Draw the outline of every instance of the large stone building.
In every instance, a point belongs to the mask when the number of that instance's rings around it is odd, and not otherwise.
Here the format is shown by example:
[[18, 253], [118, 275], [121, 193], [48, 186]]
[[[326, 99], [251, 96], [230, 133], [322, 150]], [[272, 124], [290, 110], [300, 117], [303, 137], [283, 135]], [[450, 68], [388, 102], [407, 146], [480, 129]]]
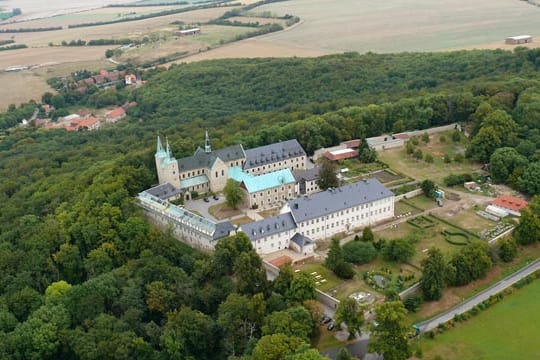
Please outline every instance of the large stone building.
[[227, 221], [217, 223], [175, 205], [152, 194], [153, 191], [145, 191], [140, 193], [138, 197], [140, 204], [150, 221], [165, 231], [171, 230], [175, 237], [185, 243], [195, 248], [206, 251], [210, 251], [214, 250], [216, 244], [219, 239], [235, 234], [236, 228], [231, 222]]
[[306, 169], [307, 155], [297, 140], [289, 140], [244, 151], [242, 145], [236, 145], [217, 150], [211, 150], [208, 132], [206, 132], [205, 146], [197, 148], [193, 156], [177, 159], [173, 155], [168, 140], [164, 149], [159, 136], [155, 156], [159, 185], [168, 183], [182, 192], [188, 201], [193, 191], [200, 193], [211, 192], [222, 192], [228, 179], [233, 178], [243, 183], [248, 204], [252, 206], [268, 208], [270, 203], [275, 205], [277, 201], [284, 201], [295, 197], [294, 186], [290, 180], [294, 181], [291, 171]]
[[291, 213], [298, 227], [298, 232], [313, 239], [327, 239], [336, 234], [362, 228], [394, 217], [394, 194], [390, 191], [376, 179], [372, 178], [336, 188], [331, 188], [325, 191], [291, 200], [282, 208], [281, 213]]
[[394, 194], [385, 187], [376, 179], [370, 179], [291, 200], [283, 207], [280, 215], [243, 225], [239, 228], [252, 240], [254, 247], [259, 254], [263, 254], [288, 248], [307, 254], [314, 251], [315, 241], [328, 239], [339, 233], [345, 233], [394, 218]]

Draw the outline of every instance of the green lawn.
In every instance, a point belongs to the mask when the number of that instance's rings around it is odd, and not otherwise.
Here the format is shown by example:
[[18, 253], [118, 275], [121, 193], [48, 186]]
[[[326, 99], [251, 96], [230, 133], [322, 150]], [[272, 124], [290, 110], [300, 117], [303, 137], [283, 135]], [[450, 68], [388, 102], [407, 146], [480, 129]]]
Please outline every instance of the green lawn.
[[422, 229], [414, 226], [406, 222], [400, 224], [395, 228], [389, 228], [375, 232], [376, 238], [395, 239], [411, 236], [414, 236], [418, 241], [415, 245], [416, 249], [416, 253], [410, 261], [414, 266], [420, 266], [421, 261], [425, 256], [425, 251], [432, 247], [436, 247], [442, 250], [446, 254], [451, 254], [458, 251], [461, 247], [448, 243], [445, 239], [442, 233], [445, 230], [456, 231], [460, 231], [460, 230], [452, 226], [443, 223], [432, 217], [427, 217], [435, 222], [435, 226]]
[[[299, 269], [310, 274], [315, 272], [322, 277], [319, 279], [315, 279], [321, 283], [316, 286], [319, 290], [332, 294], [330, 290], [334, 288], [342, 282], [333, 272], [328, 269], [321, 263], [317, 263], [309, 263], [304, 265], [294, 266], [294, 270]], [[326, 280], [326, 282], [321, 282], [322, 278]]]
[[437, 207], [437, 203], [434, 200], [427, 197], [423, 195], [419, 195], [409, 199], [403, 200], [406, 204], [407, 203], [411, 204], [423, 210], [427, 210], [432, 209]]
[[407, 213], [418, 214], [420, 211], [402, 201], [398, 201], [400, 202], [395, 203], [395, 209], [394, 213], [396, 216], [403, 215]]
[[537, 296], [540, 292], [540, 281], [536, 280], [487, 310], [437, 337], [433, 340], [427, 339], [420, 340], [419, 345], [423, 352], [423, 359], [434, 359], [438, 357], [444, 359], [472, 359], [476, 360], [485, 359], [501, 359], [507, 360], [536, 359], [540, 358], [540, 348], [538, 344], [537, 326], [540, 322], [540, 303]]

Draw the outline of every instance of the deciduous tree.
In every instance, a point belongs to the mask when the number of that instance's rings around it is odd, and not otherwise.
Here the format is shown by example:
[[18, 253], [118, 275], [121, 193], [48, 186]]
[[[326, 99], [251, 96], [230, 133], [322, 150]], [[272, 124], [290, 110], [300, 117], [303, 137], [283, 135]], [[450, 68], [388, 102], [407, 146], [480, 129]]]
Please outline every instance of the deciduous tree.
[[425, 299], [429, 301], [441, 299], [442, 291], [445, 286], [446, 263], [442, 253], [438, 248], [431, 248], [428, 252], [428, 256], [422, 262], [422, 271], [421, 288]]
[[383, 355], [385, 360], [405, 360], [412, 354], [408, 342], [408, 327], [405, 322], [406, 309], [400, 301], [392, 301], [376, 305], [375, 309], [377, 326], [373, 326], [369, 344], [369, 350], [377, 353]]
[[344, 323], [347, 327], [349, 334], [349, 340], [354, 339], [356, 332], [361, 333], [361, 328], [365, 321], [364, 316], [363, 309], [358, 303], [355, 299], [348, 297], [340, 301], [335, 315], [335, 319], [338, 324]]

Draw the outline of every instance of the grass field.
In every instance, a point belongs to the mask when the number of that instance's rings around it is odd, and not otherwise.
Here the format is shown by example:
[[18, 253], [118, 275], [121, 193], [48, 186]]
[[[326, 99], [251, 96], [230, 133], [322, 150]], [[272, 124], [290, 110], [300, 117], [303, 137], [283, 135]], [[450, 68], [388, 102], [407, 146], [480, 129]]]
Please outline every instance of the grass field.
[[532, 6], [523, 1], [495, 0], [456, 0], [449, 2], [426, 0], [405, 0], [371, 1], [341, 0], [338, 7], [334, 0], [293, 0], [270, 4], [254, 9], [253, 11], [269, 11], [280, 15], [293, 14], [300, 17], [304, 22], [293, 30], [266, 36], [265, 41], [283, 45], [307, 47], [329, 51], [388, 52], [415, 51], [433, 51], [474, 46], [483, 46], [494, 43], [503, 45], [505, 37], [522, 34], [540, 35], [540, 23], [538, 19], [540, 8]]
[[443, 359], [472, 359], [476, 360], [485, 359], [493, 360], [500, 359], [508, 360], [535, 359], [540, 358], [540, 349], [538, 345], [537, 327], [540, 322], [540, 303], [537, 299], [540, 292], [540, 281], [536, 281], [517, 291], [489, 309], [437, 337], [433, 340], [423, 339], [418, 343], [423, 351], [423, 359], [434, 359], [438, 356]]

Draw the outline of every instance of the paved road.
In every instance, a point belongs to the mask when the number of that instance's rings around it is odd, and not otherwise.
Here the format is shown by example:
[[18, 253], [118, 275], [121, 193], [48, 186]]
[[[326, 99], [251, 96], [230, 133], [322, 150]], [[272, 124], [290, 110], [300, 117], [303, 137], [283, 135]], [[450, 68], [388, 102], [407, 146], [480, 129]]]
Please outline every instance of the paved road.
[[417, 324], [421, 332], [429, 331], [435, 329], [440, 323], [444, 323], [454, 318], [455, 314], [461, 314], [471, 309], [476, 305], [487, 299], [491, 296], [496, 294], [511, 286], [515, 283], [527, 276], [540, 269], [540, 259], [538, 259], [522, 268], [516, 272], [510, 275], [464, 302], [457, 305], [453, 308], [433, 318]]

